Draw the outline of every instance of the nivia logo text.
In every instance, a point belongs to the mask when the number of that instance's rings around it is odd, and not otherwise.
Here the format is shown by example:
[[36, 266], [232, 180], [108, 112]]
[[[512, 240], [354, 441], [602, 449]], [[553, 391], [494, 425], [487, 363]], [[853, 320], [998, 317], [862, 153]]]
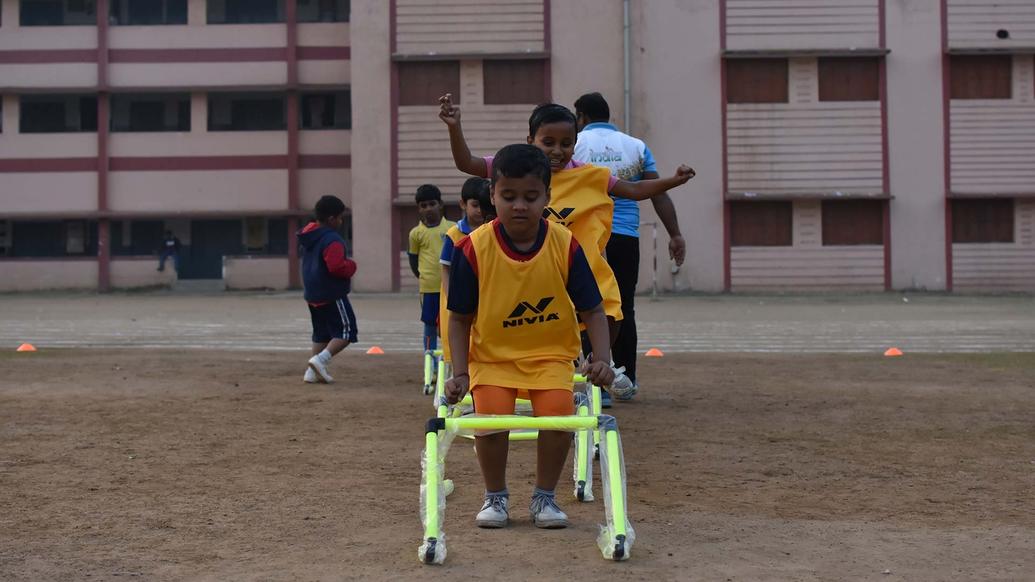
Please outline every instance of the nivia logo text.
[[545, 313], [548, 307], [554, 299], [554, 297], [545, 297], [540, 300], [534, 305], [527, 301], [522, 301], [518, 304], [507, 318], [502, 322], [503, 328], [517, 327], [525, 325], [531, 325], [560, 319], [557, 312]]

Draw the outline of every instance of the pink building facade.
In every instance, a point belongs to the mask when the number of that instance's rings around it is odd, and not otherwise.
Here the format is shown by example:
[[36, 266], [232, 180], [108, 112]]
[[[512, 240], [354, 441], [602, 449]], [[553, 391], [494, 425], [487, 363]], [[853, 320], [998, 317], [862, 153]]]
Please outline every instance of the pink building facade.
[[663, 174], [689, 162], [699, 176], [672, 194], [688, 244], [687, 262], [678, 271], [669, 267], [666, 235], [647, 203], [641, 214], [641, 289], [651, 286], [656, 251], [658, 289], [713, 291], [893, 290], [1033, 291], [1035, 281], [1035, 3], [984, 0], [803, 0], [792, 5], [774, 0], [508, 0], [473, 0], [443, 4], [430, 0], [151, 0], [3, 0], [0, 15], [0, 290], [127, 287], [170, 284], [172, 272], [157, 273], [155, 251], [166, 229], [183, 242], [181, 278], [222, 278], [228, 288], [288, 288], [299, 284], [293, 232], [321, 194], [338, 194], [350, 208], [349, 244], [360, 266], [354, 287], [367, 292], [406, 288], [414, 283], [405, 262], [405, 235], [417, 220], [411, 195], [425, 181], [441, 186], [454, 216], [462, 175], [455, 170], [434, 100], [447, 91], [458, 99], [472, 151], [488, 153], [526, 137], [528, 113], [540, 101], [570, 104], [582, 93], [598, 90], [609, 99], [614, 123], [648, 142]]

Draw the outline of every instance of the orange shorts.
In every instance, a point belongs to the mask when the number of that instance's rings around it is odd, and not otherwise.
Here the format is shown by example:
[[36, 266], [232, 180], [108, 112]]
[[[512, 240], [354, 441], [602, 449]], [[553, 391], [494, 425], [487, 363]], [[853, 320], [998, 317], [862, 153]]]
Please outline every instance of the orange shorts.
[[[479, 414], [511, 415], [515, 413], [518, 389], [489, 385], [478, 385], [472, 389], [472, 397], [474, 401], [474, 411]], [[575, 413], [572, 390], [563, 389], [549, 389], [545, 390], [527, 390], [533, 409], [533, 415], [537, 417], [552, 416], [569, 416]]]

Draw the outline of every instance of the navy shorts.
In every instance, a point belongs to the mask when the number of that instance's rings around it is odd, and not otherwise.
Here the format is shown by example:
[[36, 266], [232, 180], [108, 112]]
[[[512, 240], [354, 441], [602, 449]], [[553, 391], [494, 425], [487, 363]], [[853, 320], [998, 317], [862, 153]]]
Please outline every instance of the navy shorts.
[[440, 305], [440, 293], [421, 293], [421, 321], [429, 325], [437, 326], [438, 322]]
[[313, 330], [311, 339], [315, 343], [326, 343], [333, 339], [344, 339], [352, 343], [357, 342], [357, 327], [356, 318], [352, 307], [347, 297], [319, 306], [309, 305]]

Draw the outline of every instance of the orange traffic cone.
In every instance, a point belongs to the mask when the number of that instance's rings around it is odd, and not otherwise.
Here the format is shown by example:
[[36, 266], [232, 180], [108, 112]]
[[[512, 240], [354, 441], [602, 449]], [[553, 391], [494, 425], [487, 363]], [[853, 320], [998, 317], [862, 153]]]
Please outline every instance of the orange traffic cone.
[[663, 357], [664, 353], [660, 349], [656, 348], [650, 348], [645, 354], [646, 357]]
[[899, 348], [895, 347], [891, 347], [883, 353], [885, 357], [898, 357], [903, 356], [903, 352]]
[[37, 350], [32, 344], [28, 343], [23, 343], [17, 348], [16, 352], [36, 352]]
[[381, 347], [377, 346], [373, 346], [367, 350], [365, 354], [372, 355], [383, 355], [385, 352]]

